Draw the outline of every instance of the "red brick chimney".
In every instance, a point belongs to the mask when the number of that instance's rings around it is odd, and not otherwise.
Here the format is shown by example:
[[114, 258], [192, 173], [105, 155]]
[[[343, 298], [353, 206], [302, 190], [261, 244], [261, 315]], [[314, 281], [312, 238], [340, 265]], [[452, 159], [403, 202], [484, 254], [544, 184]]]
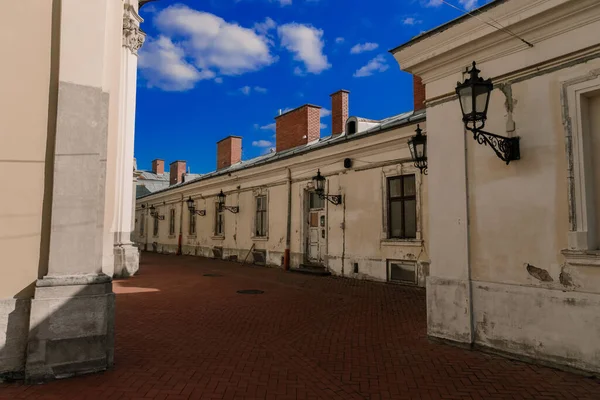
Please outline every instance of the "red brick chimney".
[[332, 104], [331, 103], [332, 121], [332, 135], [338, 135], [344, 132], [346, 123], [348, 118], [349, 102], [349, 91], [342, 89], [330, 95]]
[[241, 161], [242, 145], [242, 138], [239, 136], [228, 136], [217, 143], [217, 165], [216, 169], [219, 170], [228, 167]]
[[163, 175], [164, 173], [164, 160], [160, 159], [156, 159], [152, 161], [152, 172], [155, 174], [159, 175]]
[[313, 105], [307, 104], [276, 117], [276, 151], [281, 151], [293, 148], [320, 139], [320, 111], [321, 107]]
[[186, 171], [186, 161], [179, 160], [172, 162], [170, 165], [170, 185], [175, 185], [173, 184], [181, 183], [183, 180], [183, 175]]
[[426, 97], [425, 86], [422, 82], [421, 78], [413, 74], [413, 85], [414, 107], [414, 111], [418, 111], [425, 108], [425, 103]]

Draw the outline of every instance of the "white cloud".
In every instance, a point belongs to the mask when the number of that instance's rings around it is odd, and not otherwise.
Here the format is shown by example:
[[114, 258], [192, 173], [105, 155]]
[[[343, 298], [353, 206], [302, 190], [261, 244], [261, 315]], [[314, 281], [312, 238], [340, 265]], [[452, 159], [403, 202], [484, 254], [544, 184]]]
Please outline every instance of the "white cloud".
[[255, 86], [254, 89], [255, 92], [262, 93], [262, 94], [267, 93], [268, 90], [265, 88], [259, 86]]
[[282, 7], [287, 5], [291, 5], [292, 4], [292, 0], [275, 0], [279, 2]]
[[[307, 73], [318, 74], [331, 67], [326, 56], [323, 52], [324, 43], [322, 39], [324, 31], [311, 26], [295, 23], [290, 23], [278, 27], [278, 33], [281, 41], [281, 45], [291, 52], [295, 54], [294, 59], [303, 63]], [[305, 71], [296, 66], [294, 73], [297, 75]]]
[[422, 21], [417, 19], [413, 17], [407, 17], [403, 19], [402, 22], [405, 25], [410, 25], [410, 26], [422, 23]]
[[378, 56], [369, 61], [367, 64], [356, 71], [353, 76], [356, 77], [365, 77], [370, 76], [377, 72], [383, 72], [390, 68], [384, 55], [378, 55]]
[[339, 44], [344, 43], [345, 39], [342, 37], [338, 37], [335, 39], [335, 43]]
[[276, 123], [272, 123], [267, 125], [261, 126], [260, 127], [261, 130], [273, 130], [273, 132], [276, 128]]
[[[238, 89], [238, 91], [247, 96], [251, 94], [253, 92], [257, 92], [262, 94], [267, 93], [268, 89], [258, 86], [251, 87], [246, 85]], [[235, 94], [235, 92], [231, 93], [229, 94]]]
[[362, 44], [357, 44], [351, 48], [350, 53], [353, 54], [359, 54], [365, 52], [374, 50], [378, 48], [380, 46], [376, 43], [369, 42]]
[[321, 123], [320, 126], [321, 131], [322, 129], [326, 129], [328, 126], [327, 124]]
[[271, 30], [275, 29], [277, 25], [275, 21], [271, 18], [267, 17], [264, 22], [254, 24], [254, 30], [257, 32], [262, 35], [267, 35]]
[[273, 143], [271, 141], [263, 140], [252, 141], [252, 146], [257, 147], [265, 148], [266, 147], [272, 147], [273, 145]]
[[[467, 10], [471, 10], [478, 6], [478, 0], [458, 0], [459, 4], [464, 8]], [[441, 0], [426, 0], [425, 6], [428, 7], [437, 7], [445, 3]]]
[[222, 82], [223, 84], [223, 79], [220, 77], [218, 77], [214, 79], [215, 83], [221, 84]]
[[217, 75], [238, 75], [263, 68], [277, 61], [276, 57], [271, 54], [269, 39], [256, 30], [243, 27], [234, 23], [230, 23], [215, 15], [195, 10], [181, 4], [168, 7], [156, 14], [153, 21], [161, 34], [157, 40], [149, 39], [147, 44], [140, 50], [140, 68], [149, 85], [160, 87], [166, 90], [189, 90], [201, 79], [213, 78]]
[[322, 118], [331, 115], [331, 110], [330, 110], [326, 108], [321, 108], [320, 111], [320, 115]]
[[199, 70], [187, 61], [185, 59], [185, 52], [183, 48], [172, 42], [170, 38], [163, 36], [159, 36], [156, 40], [150, 39], [146, 42], [140, 53], [138, 65], [147, 81], [149, 87], [156, 87], [166, 91], [183, 91], [192, 89], [197, 82], [204, 79], [210, 79], [215, 77], [215, 73], [210, 70]]

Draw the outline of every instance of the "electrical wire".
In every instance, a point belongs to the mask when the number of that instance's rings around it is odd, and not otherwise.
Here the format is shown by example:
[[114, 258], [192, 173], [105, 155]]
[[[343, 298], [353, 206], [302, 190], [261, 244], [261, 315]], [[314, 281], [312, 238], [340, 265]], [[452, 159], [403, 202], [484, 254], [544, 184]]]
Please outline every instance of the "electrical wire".
[[[514, 37], [518, 39], [530, 47], [534, 47], [534, 45], [503, 26], [497, 21], [492, 18], [488, 16], [487, 17], [499, 26], [496, 26], [487, 21], [483, 20], [473, 13], [452, 4], [447, 2], [446, 0], [439, 0], [443, 3], [461, 12], [463, 12], [475, 18], [499, 31], [503, 31]], [[480, 10], [479, 15], [484, 14]]]

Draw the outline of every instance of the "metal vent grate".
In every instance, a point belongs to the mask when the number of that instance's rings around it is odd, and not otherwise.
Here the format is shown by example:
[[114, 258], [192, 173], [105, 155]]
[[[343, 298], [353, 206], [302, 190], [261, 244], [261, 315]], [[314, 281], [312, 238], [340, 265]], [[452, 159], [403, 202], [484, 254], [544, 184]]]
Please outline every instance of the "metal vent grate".
[[266, 250], [254, 250], [252, 253], [253, 258], [253, 262], [256, 264], [265, 264], [266, 262]]
[[222, 247], [213, 247], [212, 252], [213, 250], [213, 257], [218, 259], [222, 259], [223, 255], [223, 251]]
[[240, 294], [262, 294], [265, 292], [261, 290], [252, 289], [248, 289], [246, 290], [238, 290], [237, 293]]

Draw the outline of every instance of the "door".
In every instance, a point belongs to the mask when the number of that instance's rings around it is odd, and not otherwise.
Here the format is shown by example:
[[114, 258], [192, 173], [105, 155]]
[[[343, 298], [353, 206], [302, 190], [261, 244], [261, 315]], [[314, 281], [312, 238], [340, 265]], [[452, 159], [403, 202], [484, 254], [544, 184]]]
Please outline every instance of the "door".
[[319, 197], [315, 192], [309, 192], [307, 227], [307, 246], [308, 260], [310, 263], [323, 264], [324, 257], [326, 237], [326, 220], [324, 200]]

